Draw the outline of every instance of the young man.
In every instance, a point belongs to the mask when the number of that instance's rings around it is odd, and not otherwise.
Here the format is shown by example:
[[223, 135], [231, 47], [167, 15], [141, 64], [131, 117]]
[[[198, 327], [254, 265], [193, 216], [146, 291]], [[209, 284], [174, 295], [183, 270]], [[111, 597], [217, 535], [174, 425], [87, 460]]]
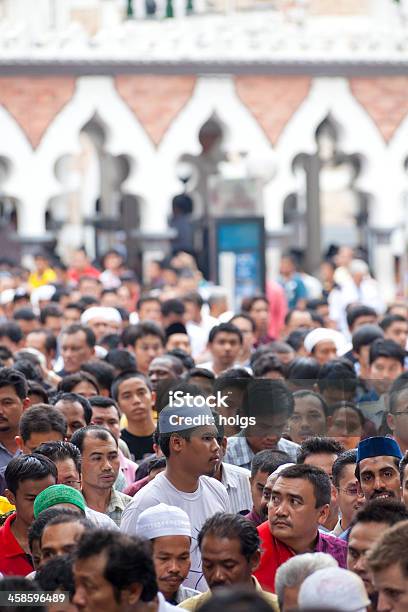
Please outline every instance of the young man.
[[369, 502], [360, 510], [357, 513], [352, 521], [348, 539], [347, 568], [357, 574], [363, 581], [367, 592], [370, 597], [374, 599], [375, 591], [372, 582], [367, 563], [367, 554], [379, 539], [382, 533], [397, 522], [408, 520], [408, 512], [402, 503], [392, 500], [374, 500]]
[[383, 534], [368, 555], [368, 566], [372, 573], [374, 587], [378, 593], [378, 601], [377, 610], [380, 612], [405, 612], [408, 608], [408, 566], [406, 554], [408, 543], [408, 522], [406, 521], [392, 527]]
[[[300, 447], [297, 464], [312, 465], [321, 469], [329, 476], [332, 481], [332, 469], [334, 463], [345, 449], [339, 442], [328, 438], [320, 437], [313, 437], [304, 441]], [[332, 484], [331, 489], [331, 497], [329, 514], [325, 522], [321, 524], [321, 528], [331, 532], [337, 524], [339, 511], [337, 499], [337, 493], [335, 488]]]
[[32, 453], [42, 442], [61, 441], [65, 439], [67, 431], [67, 423], [60, 411], [47, 404], [38, 404], [25, 410], [20, 420], [19, 434], [16, 438], [17, 445], [23, 453], [28, 454]]
[[19, 423], [23, 412], [29, 405], [29, 400], [27, 396], [28, 390], [26, 379], [20, 372], [9, 368], [0, 368], [0, 469], [6, 467], [10, 460], [21, 452], [15, 438], [19, 432]]
[[153, 410], [154, 396], [152, 392], [150, 384], [143, 374], [137, 373], [125, 373], [114, 381], [112, 388], [112, 394], [114, 399], [118, 404], [121, 411], [127, 418], [127, 427], [121, 431], [121, 437], [126, 443], [135, 461], [141, 460], [147, 455], [153, 453], [153, 434], [156, 428], [153, 418]]
[[40, 567], [53, 558], [73, 552], [76, 548], [78, 542], [83, 534], [94, 528], [90, 521], [82, 517], [74, 511], [65, 509], [47, 523], [44, 528], [40, 540], [40, 546], [41, 556]]
[[114, 489], [114, 485], [120, 469], [117, 440], [111, 433], [104, 428], [95, 425], [91, 425], [75, 432], [72, 438], [72, 443], [81, 451], [82, 487], [82, 492], [89, 508], [108, 515], [119, 527], [123, 511], [132, 498]]
[[168, 602], [177, 605], [186, 599], [198, 594], [199, 592], [182, 586], [183, 581], [187, 578], [191, 564], [190, 556], [191, 538], [191, 525], [187, 514], [179, 508], [161, 503], [156, 506], [144, 510], [137, 519], [135, 535], [150, 540], [152, 547], [152, 553], [159, 590]]
[[256, 330], [255, 323], [251, 317], [248, 314], [242, 313], [234, 316], [229, 322], [237, 327], [241, 332], [243, 341], [240, 352], [238, 356], [237, 363], [245, 367], [249, 367], [250, 363], [250, 357], [254, 350], [255, 338], [255, 332]]
[[161, 317], [161, 304], [160, 299], [156, 297], [151, 295], [146, 295], [141, 297], [138, 301], [136, 305], [136, 311], [139, 318], [139, 322], [148, 322], [148, 321], [156, 323], [157, 325], [161, 325], [162, 322]]
[[327, 521], [331, 496], [331, 485], [328, 475], [322, 470], [310, 465], [295, 465], [283, 469], [274, 483], [268, 509], [268, 520], [257, 528], [262, 541], [263, 552], [259, 567], [255, 574], [264, 589], [274, 592], [275, 588], [274, 583], [276, 570], [283, 563], [296, 554], [301, 554], [307, 552], [325, 552], [331, 554], [337, 561], [342, 568], [346, 566], [346, 543], [330, 535], [320, 532], [318, 527]]
[[360, 442], [357, 451], [357, 462], [355, 474], [366, 500], [391, 498], [400, 501], [401, 499], [401, 486], [399, 468], [399, 464], [402, 457], [402, 453], [396, 441], [391, 438], [377, 436], [365, 439]]
[[109, 397], [95, 396], [90, 401], [92, 412], [91, 424], [102, 426], [109, 430], [118, 442], [118, 447], [120, 466], [123, 475], [127, 486], [133, 485], [135, 479], [135, 475], [138, 465], [124, 454], [124, 450], [131, 456], [127, 445], [120, 436], [120, 414], [119, 409], [115, 401]]
[[60, 411], [65, 418], [67, 425], [66, 439], [70, 441], [74, 432], [79, 429], [86, 426], [91, 422], [92, 412], [89, 401], [84, 396], [74, 393], [66, 393], [60, 392], [52, 400], [54, 408]]
[[392, 340], [398, 344], [404, 350], [406, 349], [408, 338], [408, 320], [404, 317], [395, 313], [394, 315], [387, 315], [380, 321], [379, 325], [384, 332], [384, 338]]
[[[191, 568], [185, 586], [202, 591], [206, 589], [205, 581], [202, 576], [201, 559], [196, 543], [196, 535], [207, 518], [218, 511], [227, 511], [229, 507], [228, 495], [223, 485], [208, 475], [212, 472], [214, 474], [220, 458], [220, 449], [217, 441], [218, 433], [211, 410], [207, 408], [189, 407], [184, 403], [180, 408], [166, 408], [161, 411], [159, 417], [160, 447], [167, 460], [165, 471], [158, 474], [154, 479], [141, 489], [126, 508], [122, 516], [121, 530], [129, 534], [133, 533], [138, 517], [144, 510], [161, 502], [178, 507], [185, 511], [189, 517], [192, 529]], [[204, 425], [193, 426], [192, 418], [196, 418]]]
[[402, 453], [405, 453], [408, 449], [408, 380], [401, 380], [397, 379], [395, 382], [395, 391], [391, 386], [389, 397], [389, 412], [386, 417], [388, 427], [391, 429], [393, 437], [396, 441]]
[[96, 338], [94, 332], [88, 327], [74, 324], [64, 329], [61, 338], [61, 355], [64, 363], [63, 370], [57, 373], [61, 376], [78, 372], [81, 368], [82, 364], [93, 358], [95, 351]]
[[209, 334], [208, 347], [212, 357], [211, 361], [200, 364], [198, 367], [210, 370], [217, 376], [222, 372], [231, 368], [236, 364], [242, 347], [243, 341], [242, 335], [239, 329], [235, 325], [228, 323], [222, 323], [212, 328]]
[[136, 538], [131, 538], [119, 533], [96, 530], [83, 536], [79, 543], [74, 562], [75, 594], [73, 600], [78, 609], [88, 612], [136, 612], [143, 609], [148, 609], [154, 612], [165, 612], [176, 608], [164, 601], [164, 597], [158, 591], [153, 563], [149, 549], [149, 543]]
[[266, 379], [257, 379], [250, 383], [245, 392], [242, 405], [242, 416], [255, 419], [255, 424], [250, 424], [237, 435], [229, 438], [228, 446], [224, 461], [250, 469], [252, 459], [257, 452], [267, 449], [276, 449], [287, 453], [292, 461], [296, 461], [299, 445], [282, 437], [283, 432], [289, 419], [293, 413], [294, 405], [292, 394], [281, 381]]
[[291, 440], [298, 444], [313, 436], [322, 436], [326, 433], [328, 410], [328, 406], [321, 395], [309, 390], [300, 390], [293, 393], [294, 403], [294, 409], [293, 413], [288, 421], [288, 433]]
[[148, 373], [148, 377], [151, 383], [153, 389], [156, 393], [159, 384], [163, 381], [179, 381], [183, 373], [183, 366], [181, 361], [177, 358], [171, 355], [163, 355], [153, 359], [149, 366]]
[[367, 324], [358, 328], [352, 335], [352, 358], [356, 360], [354, 367], [357, 375], [364, 380], [369, 380], [370, 376], [370, 372], [369, 353], [371, 344], [376, 340], [384, 338], [384, 334], [382, 330], [378, 325]]
[[345, 338], [342, 333], [335, 330], [323, 328], [316, 328], [307, 334], [304, 340], [304, 346], [309, 356], [317, 360], [321, 366], [329, 361], [335, 359], [346, 351], [347, 346]]
[[337, 492], [337, 501], [340, 512], [340, 516], [336, 525], [331, 533], [337, 537], [345, 533], [349, 528], [351, 522], [355, 514], [364, 505], [364, 497], [355, 474], [357, 455], [357, 451], [354, 449], [343, 452], [334, 462], [332, 468], [332, 482]]
[[135, 356], [138, 370], [147, 377], [149, 366], [153, 359], [163, 354], [165, 345], [165, 337], [163, 331], [158, 325], [152, 322], [147, 321], [130, 327], [125, 330], [123, 334], [123, 342], [124, 346], [133, 352]]
[[211, 599], [211, 590], [220, 587], [245, 587], [250, 591], [256, 591], [270, 604], [270, 609], [276, 612], [278, 608], [276, 596], [262, 591], [261, 587], [253, 574], [259, 563], [260, 555], [260, 541], [255, 526], [243, 517], [238, 515], [223, 513], [217, 513], [205, 522], [198, 536], [198, 541], [203, 561], [203, 571], [210, 590], [185, 601], [178, 607], [192, 611], [198, 610], [203, 604]]
[[32, 454], [33, 455], [21, 455], [12, 459], [7, 466], [5, 473], [6, 489], [5, 494], [7, 498], [16, 508], [16, 512], [8, 517], [0, 530], [0, 572], [5, 575], [20, 576], [25, 576], [33, 571], [28, 540], [28, 530], [34, 518], [33, 506], [36, 496], [42, 491], [51, 485], [55, 484], [57, 479], [57, 470], [54, 464], [44, 456]]

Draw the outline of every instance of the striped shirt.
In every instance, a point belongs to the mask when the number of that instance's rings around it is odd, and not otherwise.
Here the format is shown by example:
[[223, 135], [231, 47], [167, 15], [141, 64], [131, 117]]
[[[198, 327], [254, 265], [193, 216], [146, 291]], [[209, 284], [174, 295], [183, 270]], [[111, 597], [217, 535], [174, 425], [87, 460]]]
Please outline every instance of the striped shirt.
[[[255, 454], [250, 447], [245, 436], [245, 430], [242, 430], [238, 435], [229, 437], [227, 449], [224, 458], [223, 462], [250, 469], [252, 460]], [[277, 450], [286, 452], [289, 456], [291, 461], [295, 463], [297, 462], [297, 453], [300, 445], [281, 437], [277, 444]]]
[[227, 490], [229, 498], [231, 513], [235, 513], [237, 514], [251, 509], [253, 504], [250, 486], [250, 471], [244, 468], [231, 464], [223, 463], [221, 481]]

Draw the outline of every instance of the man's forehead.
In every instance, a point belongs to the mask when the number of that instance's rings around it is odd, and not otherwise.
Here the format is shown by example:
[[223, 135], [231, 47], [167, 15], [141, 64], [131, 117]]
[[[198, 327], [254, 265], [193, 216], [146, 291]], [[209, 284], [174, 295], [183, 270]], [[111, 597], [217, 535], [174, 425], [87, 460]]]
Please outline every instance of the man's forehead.
[[366, 471], [372, 469], [379, 469], [383, 467], [391, 467], [396, 468], [395, 460], [398, 458], [391, 456], [374, 456], [376, 457], [371, 457], [363, 459], [359, 462], [360, 472]]
[[281, 492], [289, 494], [299, 495], [299, 493], [306, 494], [309, 492], [313, 493], [313, 486], [308, 480], [299, 478], [286, 478], [282, 476], [278, 476], [277, 481], [273, 484], [272, 489], [273, 492]]
[[349, 545], [354, 541], [363, 540], [364, 542], [369, 541], [369, 542], [377, 540], [380, 536], [383, 531], [390, 526], [386, 523], [379, 522], [373, 521], [368, 522], [357, 522], [352, 528], [349, 535]]
[[105, 440], [98, 438], [95, 435], [87, 434], [84, 440], [84, 450], [87, 450], [89, 452], [100, 452], [115, 451], [117, 450], [117, 446], [113, 438], [108, 434], [109, 438]]

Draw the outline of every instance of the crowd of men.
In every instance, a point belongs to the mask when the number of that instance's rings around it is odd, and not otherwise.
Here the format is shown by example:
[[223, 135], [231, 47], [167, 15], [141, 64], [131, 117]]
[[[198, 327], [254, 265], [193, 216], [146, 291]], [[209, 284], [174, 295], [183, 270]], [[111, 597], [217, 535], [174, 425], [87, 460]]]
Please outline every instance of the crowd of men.
[[344, 247], [321, 267], [319, 279], [299, 271], [292, 255], [282, 256], [279, 278], [266, 281], [266, 294], [247, 296], [237, 309], [228, 301], [228, 293], [204, 280], [192, 256], [184, 252], [150, 265], [146, 282], [142, 285], [116, 249], [105, 254], [99, 266], [91, 262], [82, 248], [72, 255], [70, 268], [50, 261], [44, 253], [35, 254], [32, 271], [5, 261], [0, 266], [0, 610], [24, 604], [25, 609], [73, 612], [165, 611], [177, 608], [205, 612], [293, 611], [402, 612], [408, 611], [408, 306], [403, 300], [386, 305], [366, 263]]

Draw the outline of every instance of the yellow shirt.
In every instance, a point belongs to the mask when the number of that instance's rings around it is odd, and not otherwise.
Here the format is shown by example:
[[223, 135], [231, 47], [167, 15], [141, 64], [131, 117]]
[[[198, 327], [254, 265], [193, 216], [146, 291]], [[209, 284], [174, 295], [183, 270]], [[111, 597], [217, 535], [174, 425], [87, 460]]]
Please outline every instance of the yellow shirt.
[[[211, 591], [207, 591], [198, 595], [187, 599], [180, 603], [177, 607], [178, 607], [194, 612], [200, 608], [204, 603], [210, 599], [211, 595]], [[279, 612], [278, 599], [276, 595], [262, 590], [260, 585], [257, 579], [252, 575], [252, 579], [255, 585], [255, 589], [267, 602], [271, 607], [274, 612]]]
[[32, 272], [29, 277], [28, 282], [31, 288], [35, 288], [52, 283], [58, 278], [55, 272], [52, 268], [47, 268], [41, 276], [36, 272]]

